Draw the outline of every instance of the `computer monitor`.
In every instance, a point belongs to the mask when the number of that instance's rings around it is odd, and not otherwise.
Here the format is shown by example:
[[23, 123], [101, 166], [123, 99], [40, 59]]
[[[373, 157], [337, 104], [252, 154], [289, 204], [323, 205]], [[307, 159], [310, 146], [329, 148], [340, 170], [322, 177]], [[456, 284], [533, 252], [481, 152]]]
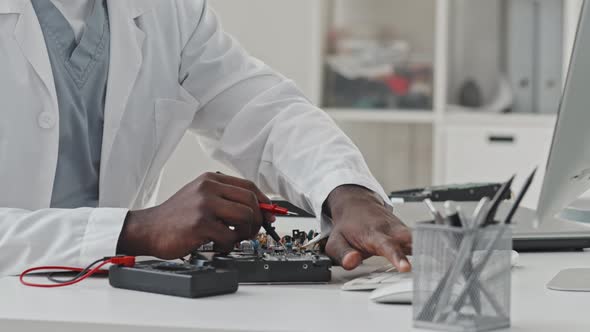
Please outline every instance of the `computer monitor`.
[[[566, 219], [590, 222], [590, 205], [584, 209], [568, 210], [569, 205], [590, 189], [590, 14], [590, 6], [584, 0], [579, 22], [565, 87], [559, 110], [559, 114], [540, 198], [537, 209], [537, 218], [540, 223]], [[548, 283], [548, 288], [563, 291], [590, 291], [590, 269], [571, 269], [562, 271]], [[561, 218], [554, 218], [559, 212]]]
[[554, 216], [560, 214], [561, 218], [576, 221], [590, 222], [590, 211], [585, 211], [578, 209], [565, 209], [571, 204], [590, 189], [590, 6], [584, 0], [579, 22], [565, 87], [560, 106], [549, 159], [537, 209], [537, 216], [540, 223], [560, 220]]

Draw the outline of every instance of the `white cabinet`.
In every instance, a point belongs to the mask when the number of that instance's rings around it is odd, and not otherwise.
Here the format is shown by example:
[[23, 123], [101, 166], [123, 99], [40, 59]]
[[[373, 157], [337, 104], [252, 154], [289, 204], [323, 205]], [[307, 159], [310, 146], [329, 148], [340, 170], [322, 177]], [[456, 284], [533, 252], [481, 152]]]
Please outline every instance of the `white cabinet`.
[[538, 173], [529, 193], [524, 201], [525, 206], [534, 207], [537, 202], [552, 139], [553, 128], [550, 124], [554, 121], [548, 120], [546, 124], [529, 125], [521, 124], [493, 124], [489, 125], [482, 123], [450, 123], [445, 125], [442, 133], [443, 139], [444, 183], [487, 182], [503, 182], [516, 173], [517, 178], [512, 189], [518, 191], [523, 182], [534, 168], [538, 166]]

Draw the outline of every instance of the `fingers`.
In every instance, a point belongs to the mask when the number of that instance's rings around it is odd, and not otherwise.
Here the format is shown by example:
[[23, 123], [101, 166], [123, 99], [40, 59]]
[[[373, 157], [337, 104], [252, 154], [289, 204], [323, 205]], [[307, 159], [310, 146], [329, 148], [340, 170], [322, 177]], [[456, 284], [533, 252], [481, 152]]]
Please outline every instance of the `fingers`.
[[[219, 195], [229, 201], [236, 202], [249, 207], [252, 211], [246, 215], [253, 217], [250, 228], [238, 226], [244, 224], [242, 219], [232, 213], [227, 212], [219, 215], [226, 223], [238, 221], [238, 224], [230, 224], [237, 227], [238, 232], [245, 238], [253, 238], [259, 231], [263, 221], [274, 222], [277, 218], [271, 213], [260, 211], [259, 203], [271, 203], [270, 199], [265, 195], [262, 192], [253, 182], [219, 173], [206, 173], [200, 177], [197, 181], [202, 187], [204, 183], [213, 183], [208, 187], [215, 187], [214, 194]], [[232, 208], [225, 204], [224, 208]], [[227, 220], [228, 216], [232, 219]]]
[[250, 226], [254, 224], [255, 214], [253, 210], [248, 206], [232, 201], [224, 199], [220, 197], [214, 197], [209, 200], [211, 205], [211, 211], [213, 212], [212, 219], [219, 220], [224, 224], [228, 226]]
[[220, 196], [228, 201], [237, 203], [250, 210], [249, 216], [255, 227], [260, 227], [264, 219], [264, 217], [260, 208], [258, 199], [254, 193], [248, 190], [242, 188], [224, 184], [220, 184], [219, 191]]
[[227, 227], [231, 225], [238, 236], [238, 240], [242, 240], [251, 238], [252, 230], [260, 228], [254, 226], [254, 211], [249, 207], [245, 205], [224, 199], [220, 197], [211, 198], [212, 205], [211, 209], [213, 214], [211, 218], [216, 221], [218, 221]]
[[411, 265], [406, 255], [411, 253], [411, 233], [404, 227], [394, 227], [389, 233], [376, 230], [368, 232], [366, 229], [358, 229], [358, 231], [349, 231], [345, 234], [340, 230], [334, 230], [330, 236], [327, 244], [325, 248], [326, 253], [344, 268], [350, 270], [359, 266], [365, 258], [375, 255], [383, 257], [389, 261], [401, 272], [411, 272]]
[[331, 257], [346, 270], [350, 270], [354, 269], [359, 266], [362, 262], [363, 258], [361, 253], [353, 248], [343, 236], [338, 232], [333, 232], [330, 236], [327, 244], [325, 249], [327, 254]]
[[374, 253], [387, 259], [396, 267], [399, 272], [411, 272], [411, 266], [407, 257], [404, 251], [397, 241], [390, 237], [384, 234], [375, 236], [378, 237], [372, 241]]
[[363, 259], [363, 257], [361, 253], [355, 250], [352, 250], [347, 253], [342, 260], [341, 266], [347, 270], [352, 270], [356, 268], [362, 263]]
[[[230, 176], [219, 173], [214, 174], [216, 180], [222, 183], [235, 187], [241, 188], [250, 192], [254, 193], [258, 201], [257, 203], [264, 203], [268, 204], [272, 203], [269, 197], [267, 196], [251, 181]], [[274, 222], [277, 218], [271, 213], [265, 212], [261, 214], [263, 215], [263, 220], [270, 222]]]
[[232, 251], [236, 243], [239, 242], [239, 236], [237, 232], [230, 229], [222, 223], [213, 221], [209, 223], [206, 233], [207, 238], [211, 241], [214, 242], [215, 250], [216, 251], [224, 253], [228, 253]]
[[[250, 191], [242, 188], [224, 184], [220, 184], [220, 196], [226, 200], [226, 204], [224, 204], [222, 208], [227, 211], [222, 211], [218, 216], [225, 221], [228, 217], [241, 223], [234, 224], [234, 226], [238, 226], [237, 231], [244, 239], [253, 238], [259, 231], [265, 218], [265, 217], [260, 209], [257, 197]], [[234, 211], [228, 211], [237, 205], [241, 205], [241, 208]]]
[[271, 203], [271, 200], [251, 181], [234, 177], [219, 173], [208, 173], [208, 176], [210, 176], [217, 181], [226, 184], [233, 186], [242, 188], [255, 193], [256, 196], [259, 202], [264, 203]]

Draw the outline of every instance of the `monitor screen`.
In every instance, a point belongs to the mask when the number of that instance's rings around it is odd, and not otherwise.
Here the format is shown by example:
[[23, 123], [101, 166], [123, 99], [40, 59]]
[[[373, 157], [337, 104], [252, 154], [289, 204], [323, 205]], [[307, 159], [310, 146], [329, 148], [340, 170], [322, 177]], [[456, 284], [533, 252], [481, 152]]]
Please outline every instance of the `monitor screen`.
[[558, 213], [590, 189], [590, 7], [584, 1], [565, 87], [561, 102], [550, 155], [543, 184], [537, 212], [539, 221], [551, 220]]

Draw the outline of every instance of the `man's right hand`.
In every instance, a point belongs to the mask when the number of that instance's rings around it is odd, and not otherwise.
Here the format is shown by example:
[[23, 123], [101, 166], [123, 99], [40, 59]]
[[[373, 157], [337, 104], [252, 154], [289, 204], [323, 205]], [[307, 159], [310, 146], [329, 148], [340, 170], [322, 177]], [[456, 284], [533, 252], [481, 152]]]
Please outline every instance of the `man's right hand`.
[[129, 212], [119, 238], [117, 253], [138, 256], [152, 256], [164, 259], [175, 259], [186, 256], [205, 243], [214, 242], [216, 251], [229, 252], [240, 241], [253, 238], [258, 232], [263, 221], [274, 222], [274, 216], [262, 213], [258, 203], [270, 203], [270, 199], [266, 196], [250, 181], [215, 173], [206, 173], [183, 188], [167, 201], [160, 205], [149, 209]]

